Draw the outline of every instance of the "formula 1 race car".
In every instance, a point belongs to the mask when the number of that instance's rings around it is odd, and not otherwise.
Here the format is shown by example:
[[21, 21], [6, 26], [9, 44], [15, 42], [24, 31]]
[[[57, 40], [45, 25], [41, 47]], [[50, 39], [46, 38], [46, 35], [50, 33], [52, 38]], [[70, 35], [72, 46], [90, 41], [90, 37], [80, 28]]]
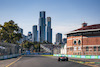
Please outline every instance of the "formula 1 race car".
[[64, 61], [68, 61], [68, 57], [58, 57], [58, 61], [61, 61], [59, 60]]

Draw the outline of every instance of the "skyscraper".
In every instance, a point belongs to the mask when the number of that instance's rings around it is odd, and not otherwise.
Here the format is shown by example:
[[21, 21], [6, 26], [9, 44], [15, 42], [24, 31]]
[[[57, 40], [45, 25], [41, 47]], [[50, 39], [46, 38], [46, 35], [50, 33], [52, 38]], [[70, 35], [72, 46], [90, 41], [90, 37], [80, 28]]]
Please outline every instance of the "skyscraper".
[[56, 44], [61, 44], [62, 42], [62, 34], [61, 33], [57, 33], [56, 36]]
[[27, 35], [28, 41], [32, 42], [32, 33], [30, 32], [28, 32], [28, 37]]
[[24, 29], [20, 28], [18, 29], [18, 33], [21, 33], [23, 36], [23, 30]]
[[67, 43], [67, 38], [63, 38], [62, 41], [63, 44]]
[[47, 17], [47, 42], [52, 43], [52, 34], [51, 21], [51, 17]]
[[32, 31], [33, 32], [32, 35], [32, 42], [37, 42], [37, 34], [38, 36], [37, 31], [37, 25], [34, 25]]
[[23, 29], [21, 28], [19, 28], [17, 33], [21, 33], [22, 37], [22, 38], [17, 42], [21, 44], [23, 41]]
[[45, 15], [45, 11], [41, 11], [40, 13], [39, 22], [39, 42], [43, 43], [45, 40], [45, 35], [46, 31], [45, 33], [46, 22]]

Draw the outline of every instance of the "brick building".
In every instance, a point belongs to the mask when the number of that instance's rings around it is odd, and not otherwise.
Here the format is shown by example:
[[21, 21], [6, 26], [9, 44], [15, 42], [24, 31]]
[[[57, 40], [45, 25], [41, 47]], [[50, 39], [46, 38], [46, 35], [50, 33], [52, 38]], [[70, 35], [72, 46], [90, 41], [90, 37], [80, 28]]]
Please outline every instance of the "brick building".
[[67, 54], [70, 55], [100, 55], [100, 24], [91, 25], [87, 26], [87, 23], [83, 23], [82, 26], [82, 28], [77, 29], [68, 33], [67, 34]]

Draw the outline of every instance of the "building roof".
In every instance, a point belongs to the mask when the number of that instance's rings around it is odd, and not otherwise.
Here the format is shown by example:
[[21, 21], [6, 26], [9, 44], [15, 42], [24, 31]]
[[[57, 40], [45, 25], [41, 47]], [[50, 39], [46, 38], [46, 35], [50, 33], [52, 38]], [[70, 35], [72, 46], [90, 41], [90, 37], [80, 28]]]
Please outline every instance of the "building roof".
[[100, 30], [100, 24], [93, 24], [95, 25], [91, 25], [83, 27], [80, 28], [72, 31], [68, 33], [67, 34], [80, 32], [85, 32], [92, 31], [96, 31]]
[[93, 25], [86, 26], [75, 30], [73, 31], [84, 30], [96, 29], [100, 29], [100, 24], [95, 24]]

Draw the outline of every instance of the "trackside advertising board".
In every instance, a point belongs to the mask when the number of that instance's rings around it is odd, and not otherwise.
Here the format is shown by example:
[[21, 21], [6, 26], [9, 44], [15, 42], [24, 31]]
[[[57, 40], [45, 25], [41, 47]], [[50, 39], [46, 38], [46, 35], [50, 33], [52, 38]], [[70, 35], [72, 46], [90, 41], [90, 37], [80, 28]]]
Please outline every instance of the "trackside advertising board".
[[53, 54], [53, 56], [63, 56], [76, 58], [80, 58], [93, 59], [100, 59], [100, 54], [99, 56], [95, 55], [70, 55], [58, 54]]

